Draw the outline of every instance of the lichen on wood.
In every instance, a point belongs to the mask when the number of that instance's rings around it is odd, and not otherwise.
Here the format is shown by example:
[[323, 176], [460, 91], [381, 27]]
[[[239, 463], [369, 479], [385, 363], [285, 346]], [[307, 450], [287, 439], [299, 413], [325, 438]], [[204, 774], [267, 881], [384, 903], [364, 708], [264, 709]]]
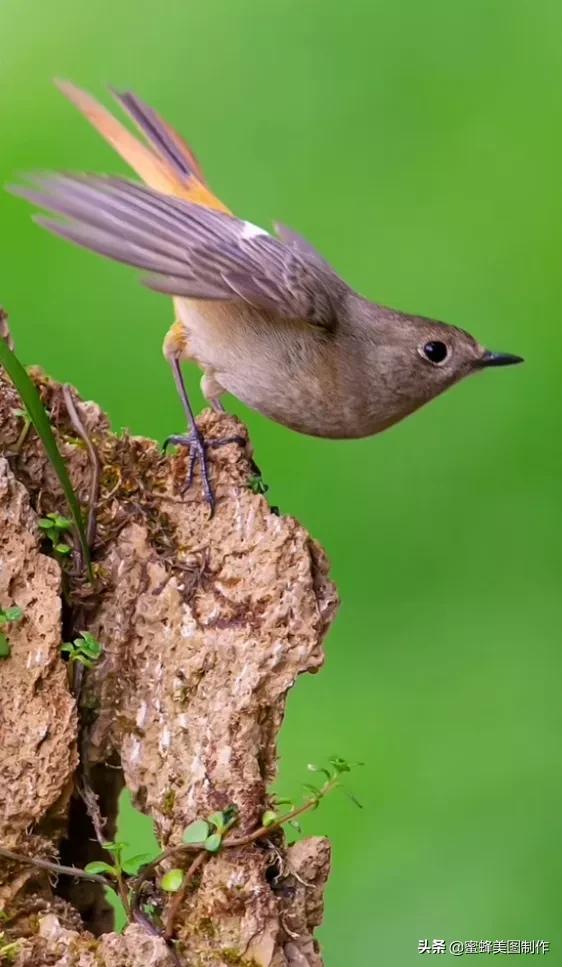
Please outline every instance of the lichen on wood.
[[[176, 847], [188, 823], [236, 803], [241, 835], [258, 828], [276, 772], [276, 745], [288, 691], [301, 673], [318, 671], [323, 661], [322, 642], [338, 605], [324, 553], [293, 518], [276, 513], [248, 484], [255, 471], [245, 427], [233, 417], [205, 411], [199, 423], [208, 440], [237, 435], [247, 442], [209, 450], [217, 505], [211, 518], [197, 479], [185, 493], [186, 452], [166, 458], [153, 440], [112, 433], [107, 418], [97, 405], [72, 398], [98, 458], [100, 475], [95, 500], [94, 586], [72, 563], [56, 561], [42, 544], [36, 518], [65, 508], [58, 482], [32, 428], [24, 435], [17, 391], [0, 371], [0, 607], [19, 604], [25, 615], [11, 633], [12, 655], [0, 664], [0, 846], [78, 866], [103, 855], [93, 836], [90, 813], [77, 793], [87, 779], [106, 819], [106, 836], [114, 830], [119, 789], [124, 781], [138, 807], [152, 818], [162, 848]], [[322, 961], [313, 933], [322, 916], [322, 893], [329, 867], [329, 844], [319, 837], [288, 846], [278, 829], [268, 838], [212, 856], [191, 883], [175, 920], [174, 949], [135, 922], [120, 935], [112, 932], [99, 885], [66, 883], [32, 867], [0, 859], [0, 894], [5, 939], [19, 941], [13, 961], [19, 965], [56, 964], [130, 967], [151, 964], [214, 965], [320, 967]], [[49, 415], [75, 489], [84, 508], [92, 498], [92, 457], [69, 417], [62, 387], [35, 370], [33, 376]], [[73, 686], [59, 652], [62, 640], [86, 629], [104, 645], [103, 658]], [[170, 902], [155, 885], [158, 904]]]

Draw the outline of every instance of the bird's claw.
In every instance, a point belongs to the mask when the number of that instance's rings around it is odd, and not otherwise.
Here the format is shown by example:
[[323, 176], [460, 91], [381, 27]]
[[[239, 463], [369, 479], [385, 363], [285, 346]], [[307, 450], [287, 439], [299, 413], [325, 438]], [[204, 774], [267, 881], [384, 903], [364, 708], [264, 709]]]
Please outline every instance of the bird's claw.
[[190, 488], [193, 481], [195, 469], [198, 462], [200, 463], [204, 495], [212, 517], [215, 507], [215, 497], [211, 483], [209, 465], [206, 450], [216, 448], [233, 443], [246, 447], [246, 440], [241, 436], [232, 436], [206, 442], [199, 428], [194, 427], [188, 434], [171, 435], [165, 439], [161, 449], [166, 450], [169, 445], [187, 446], [189, 450], [189, 461], [186, 481], [181, 489], [182, 496]]

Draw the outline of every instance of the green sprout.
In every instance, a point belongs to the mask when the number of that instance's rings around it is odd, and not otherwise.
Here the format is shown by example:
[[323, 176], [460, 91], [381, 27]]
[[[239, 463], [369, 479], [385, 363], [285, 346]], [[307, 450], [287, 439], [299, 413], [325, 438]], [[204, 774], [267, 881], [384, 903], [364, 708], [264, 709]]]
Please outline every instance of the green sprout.
[[131, 919], [130, 894], [125, 877], [135, 876], [143, 866], [147, 864], [153, 857], [149, 854], [138, 854], [128, 859], [123, 858], [123, 853], [129, 845], [124, 842], [107, 841], [103, 843], [103, 849], [111, 855], [113, 862], [109, 863], [104, 861], [93, 861], [84, 866], [84, 872], [90, 874], [101, 875], [107, 878], [107, 886], [116, 892], [123, 905], [127, 919]]
[[152, 858], [152, 854], [138, 854], [128, 859], [123, 859], [123, 853], [127, 848], [129, 844], [125, 842], [119, 842], [110, 841], [102, 843], [104, 850], [111, 854], [113, 860], [113, 864], [102, 861], [92, 861], [84, 867], [84, 871], [88, 873], [105, 875], [112, 879], [119, 881], [124, 873], [128, 875], [136, 875], [142, 866], [149, 862]]
[[[18, 622], [22, 619], [24, 612], [19, 606], [13, 606], [5, 609], [0, 608], [0, 626], [7, 625]], [[0, 660], [8, 658], [11, 653], [11, 646], [7, 635], [0, 631]]]
[[297, 816], [316, 809], [324, 797], [336, 788], [340, 787], [357, 807], [362, 808], [361, 803], [342, 785], [341, 776], [362, 763], [357, 762], [351, 763], [340, 757], [333, 756], [328, 759], [328, 766], [324, 767], [313, 764], [307, 764], [308, 771], [324, 777], [322, 784], [303, 783], [303, 787], [306, 793], [306, 800], [303, 806], [297, 806], [290, 800], [275, 797], [271, 806], [262, 815], [261, 820], [263, 828], [278, 827], [287, 824], [293, 826], [297, 831], [301, 831], [300, 825], [297, 820]]
[[211, 853], [219, 852], [224, 837], [229, 830], [237, 822], [239, 813], [237, 806], [231, 805], [224, 810], [212, 813], [207, 820], [196, 820], [183, 830], [182, 840], [187, 845], [199, 845]]
[[269, 485], [264, 482], [262, 476], [258, 474], [255, 474], [249, 478], [247, 485], [248, 487], [254, 494], [265, 495], [269, 489]]
[[45, 536], [49, 541], [54, 552], [59, 555], [64, 556], [71, 554], [72, 548], [61, 539], [72, 527], [72, 521], [55, 512], [39, 520], [38, 524], [39, 528], [43, 531]]
[[91, 633], [84, 631], [72, 642], [64, 643], [61, 647], [61, 653], [68, 655], [69, 662], [77, 662], [88, 668], [92, 668], [103, 654], [103, 647]]

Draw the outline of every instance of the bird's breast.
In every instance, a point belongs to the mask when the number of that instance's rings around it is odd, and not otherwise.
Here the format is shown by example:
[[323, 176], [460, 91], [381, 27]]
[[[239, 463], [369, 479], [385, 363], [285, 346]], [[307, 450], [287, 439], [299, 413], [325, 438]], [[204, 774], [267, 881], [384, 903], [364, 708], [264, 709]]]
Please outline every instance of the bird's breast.
[[212, 370], [215, 377], [224, 388], [247, 405], [275, 421], [300, 432], [316, 436], [339, 438], [367, 436], [375, 432], [362, 397], [361, 380], [335, 337], [305, 323], [280, 319], [239, 303], [182, 300], [178, 310], [187, 332], [191, 357], [205, 370]]

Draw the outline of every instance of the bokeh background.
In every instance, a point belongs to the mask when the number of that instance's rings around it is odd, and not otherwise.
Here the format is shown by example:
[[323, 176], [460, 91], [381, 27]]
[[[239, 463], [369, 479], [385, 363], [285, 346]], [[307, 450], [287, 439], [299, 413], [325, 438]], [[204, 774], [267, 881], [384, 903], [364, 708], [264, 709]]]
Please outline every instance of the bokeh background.
[[[0, 171], [4, 182], [23, 170], [46, 168], [123, 172], [119, 160], [50, 84], [53, 76], [67, 77], [103, 96], [106, 83], [131, 87], [168, 117], [194, 144], [218, 193], [245, 217], [267, 226], [277, 217], [310, 237], [354, 287], [378, 301], [455, 322], [492, 347], [525, 355], [525, 367], [491, 372], [466, 382], [379, 439], [337, 444], [298, 436], [232, 403], [248, 422], [272, 501], [301, 520], [328, 550], [343, 602], [321, 675], [300, 681], [290, 700], [282, 741], [279, 790], [298, 798], [307, 763], [335, 753], [366, 763], [350, 780], [363, 811], [336, 794], [305, 822], [305, 831], [330, 835], [335, 852], [321, 937], [328, 967], [377, 963], [398, 967], [419, 962], [418, 939], [549, 939], [551, 964], [562, 964], [561, 598], [562, 128], [562, 7], [557, 0], [283, 0], [267, 4], [252, 0], [91, 0], [2, 0], [0, 7]], [[108, 409], [115, 426], [161, 438], [182, 428], [182, 415], [159, 345], [172, 314], [169, 301], [138, 286], [133, 272], [69, 247], [33, 227], [26, 204], [5, 194], [1, 199], [0, 300], [10, 311], [20, 356], [77, 386]], [[136, 847], [149, 841], [150, 831], [126, 810], [122, 830]], [[198, 374], [192, 369], [187, 379], [199, 405]]]

